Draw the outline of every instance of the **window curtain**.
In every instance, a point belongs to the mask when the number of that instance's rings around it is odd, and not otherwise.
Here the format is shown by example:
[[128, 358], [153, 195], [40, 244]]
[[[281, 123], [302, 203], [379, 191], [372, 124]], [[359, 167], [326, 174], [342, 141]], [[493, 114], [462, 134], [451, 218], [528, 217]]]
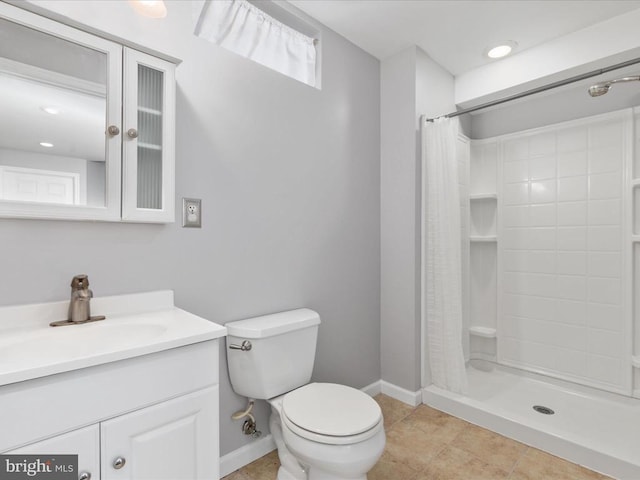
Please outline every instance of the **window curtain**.
[[423, 211], [422, 312], [426, 338], [425, 346], [427, 350], [432, 383], [441, 388], [458, 393], [466, 393], [467, 381], [462, 341], [461, 222], [457, 152], [459, 123], [457, 119], [440, 118], [432, 122], [422, 122]]
[[245, 0], [207, 0], [203, 5], [196, 23], [195, 34], [222, 47], [309, 85], [315, 86], [316, 54], [314, 39], [303, 34], [283, 24]]

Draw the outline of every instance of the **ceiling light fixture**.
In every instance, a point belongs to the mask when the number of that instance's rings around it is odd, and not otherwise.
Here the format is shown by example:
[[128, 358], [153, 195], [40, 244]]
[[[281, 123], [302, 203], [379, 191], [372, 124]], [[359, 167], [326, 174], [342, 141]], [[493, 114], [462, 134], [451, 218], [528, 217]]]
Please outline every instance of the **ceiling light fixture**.
[[129, 0], [134, 10], [138, 13], [144, 16], [151, 18], [162, 18], [166, 17], [167, 13], [167, 9], [165, 4], [163, 0]]
[[498, 45], [490, 47], [485, 50], [485, 55], [490, 58], [495, 59], [501, 58], [506, 56], [510, 54], [514, 49], [517, 45], [516, 42], [510, 41], [505, 41], [507, 42], [502, 42]]
[[52, 143], [46, 142], [41, 142], [39, 143], [42, 147], [51, 148], [54, 146]]

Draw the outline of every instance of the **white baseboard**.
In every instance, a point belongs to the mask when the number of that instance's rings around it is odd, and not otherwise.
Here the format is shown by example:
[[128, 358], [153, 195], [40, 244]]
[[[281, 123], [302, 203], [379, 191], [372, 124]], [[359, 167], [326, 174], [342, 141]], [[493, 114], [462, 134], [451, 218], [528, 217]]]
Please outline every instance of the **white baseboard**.
[[[235, 450], [221, 457], [220, 462], [220, 476], [223, 477], [245, 466], [277, 448], [271, 433], [261, 438]], [[416, 406], [422, 403], [422, 391], [412, 392], [382, 380], [379, 380], [369, 385], [362, 388], [361, 390], [368, 395], [373, 396], [382, 393], [411, 406]]]
[[381, 393], [389, 396], [404, 403], [414, 407], [420, 405], [422, 402], [422, 392], [421, 390], [414, 392], [405, 389], [397, 386], [388, 382], [381, 380]]
[[367, 394], [372, 397], [373, 397], [381, 393], [382, 393], [382, 380], [379, 380], [375, 382], [362, 388], [361, 391]]
[[221, 478], [243, 467], [276, 449], [275, 442], [271, 434], [269, 434], [261, 438], [243, 446], [221, 457], [220, 462], [220, 476]]

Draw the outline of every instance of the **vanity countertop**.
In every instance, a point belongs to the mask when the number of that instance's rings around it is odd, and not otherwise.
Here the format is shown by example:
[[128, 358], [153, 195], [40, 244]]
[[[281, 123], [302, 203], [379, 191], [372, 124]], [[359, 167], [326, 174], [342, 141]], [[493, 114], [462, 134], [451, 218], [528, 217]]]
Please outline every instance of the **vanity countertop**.
[[106, 315], [106, 320], [89, 323], [59, 327], [50, 327], [49, 322], [66, 319], [69, 301], [0, 307], [0, 386], [69, 371], [117, 361], [223, 337], [226, 335], [226, 328], [174, 306], [172, 290], [94, 298], [91, 303], [91, 315]]

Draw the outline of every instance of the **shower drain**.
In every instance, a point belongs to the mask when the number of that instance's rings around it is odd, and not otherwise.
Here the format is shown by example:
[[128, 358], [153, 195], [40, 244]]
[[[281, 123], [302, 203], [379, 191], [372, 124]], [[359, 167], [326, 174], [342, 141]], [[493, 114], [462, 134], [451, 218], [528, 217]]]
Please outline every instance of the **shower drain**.
[[534, 408], [533, 409], [539, 413], [547, 415], [552, 415], [556, 412], [550, 408], [545, 406], [536, 405], [532, 407]]

